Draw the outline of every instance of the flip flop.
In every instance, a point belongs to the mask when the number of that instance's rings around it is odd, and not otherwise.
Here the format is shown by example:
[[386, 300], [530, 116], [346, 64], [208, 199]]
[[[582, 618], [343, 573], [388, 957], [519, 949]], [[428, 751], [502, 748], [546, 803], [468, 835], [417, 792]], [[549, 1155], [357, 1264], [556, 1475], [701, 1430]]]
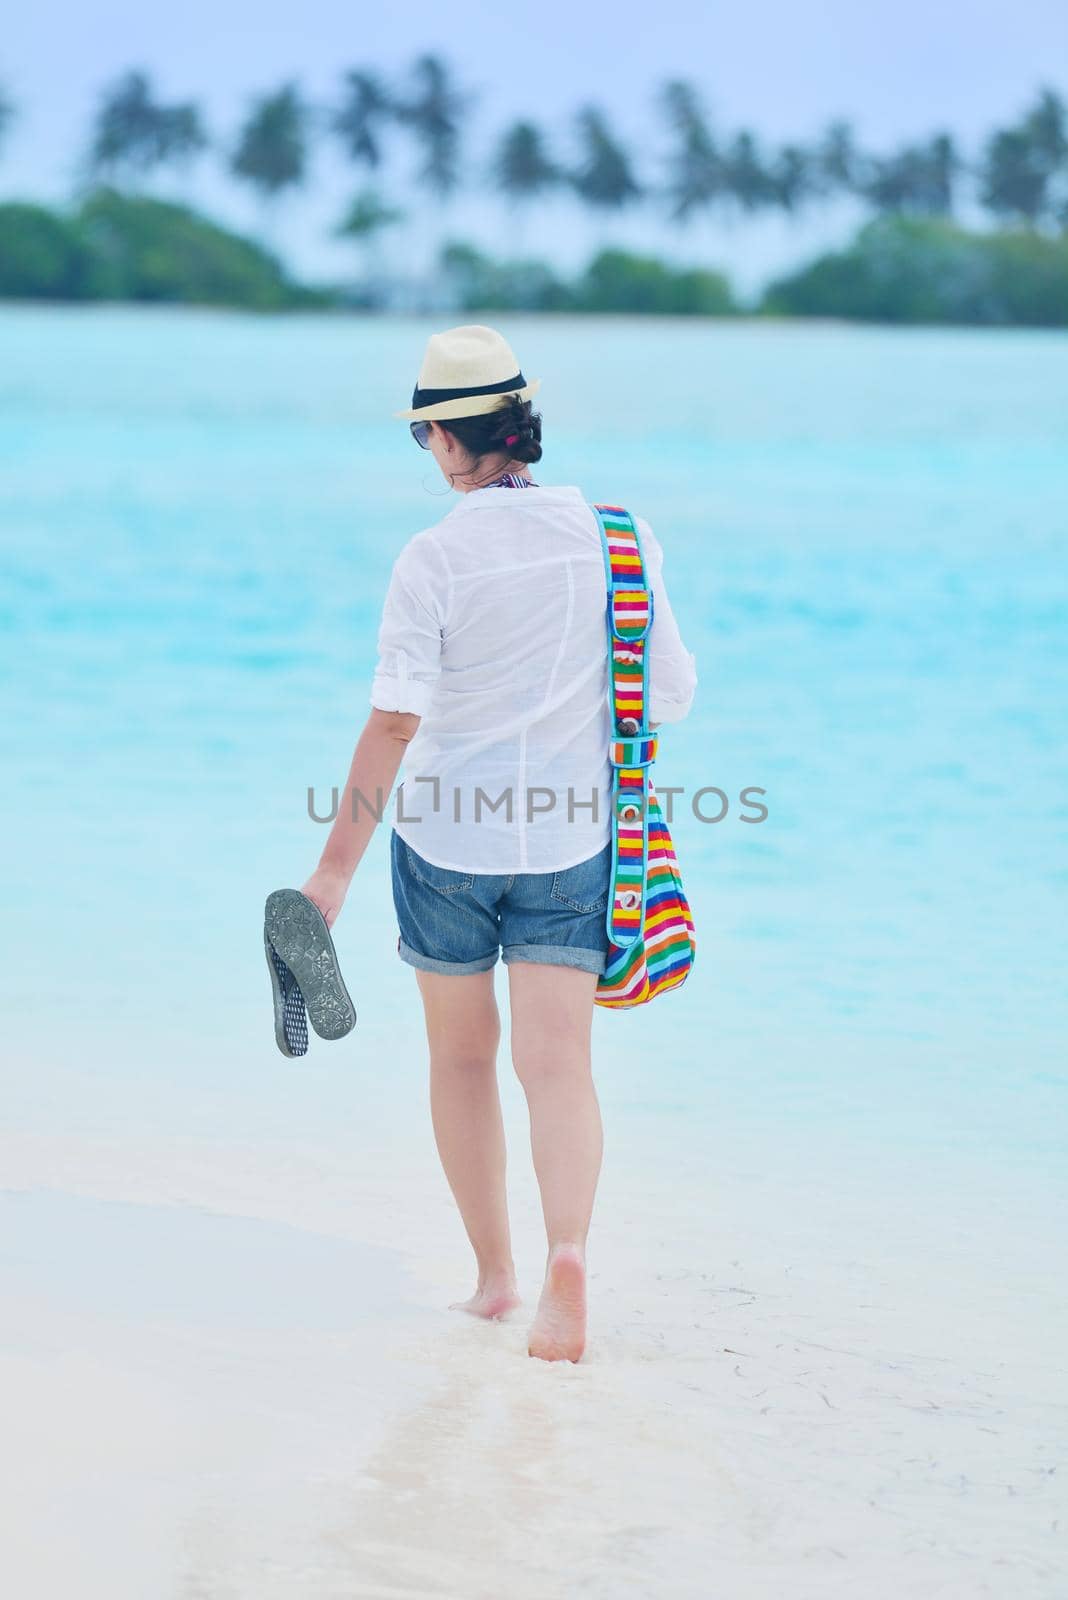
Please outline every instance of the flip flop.
[[274, 953], [288, 968], [299, 988], [312, 1027], [322, 1039], [339, 1039], [351, 1031], [356, 1021], [356, 1012], [342, 978], [330, 931], [318, 907], [298, 890], [284, 889], [270, 893], [265, 908], [265, 935]]
[[274, 1021], [276, 1042], [282, 1054], [291, 1058], [306, 1055], [309, 1046], [306, 1009], [300, 988], [286, 964], [273, 949], [265, 929], [264, 944], [271, 979], [274, 1008]]

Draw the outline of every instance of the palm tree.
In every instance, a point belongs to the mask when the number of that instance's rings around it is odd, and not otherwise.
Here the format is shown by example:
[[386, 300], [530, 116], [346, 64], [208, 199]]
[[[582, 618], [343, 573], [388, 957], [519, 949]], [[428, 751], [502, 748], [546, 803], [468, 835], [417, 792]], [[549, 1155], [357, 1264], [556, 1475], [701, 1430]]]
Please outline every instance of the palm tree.
[[1068, 174], [1068, 115], [1063, 101], [1055, 91], [1044, 88], [1035, 104], [1018, 125], [996, 132], [989, 138], [980, 169], [980, 195], [982, 203], [998, 216], [1020, 219], [1034, 225], [1049, 217], [1057, 217]]
[[[522, 235], [522, 211], [532, 200], [560, 183], [563, 175], [561, 169], [548, 154], [542, 133], [534, 123], [520, 120], [514, 123], [502, 134], [491, 162], [491, 180], [506, 197], [512, 214], [513, 227], [517, 234]], [[520, 236], [517, 253], [523, 255], [523, 244]]]
[[166, 107], [155, 100], [148, 74], [132, 69], [104, 92], [95, 120], [88, 165], [93, 174], [113, 177], [125, 173], [128, 179], [138, 174], [143, 176], [160, 165], [186, 163], [208, 143], [198, 108], [191, 101]]
[[662, 88], [657, 102], [677, 141], [668, 159], [668, 179], [664, 192], [670, 203], [670, 221], [681, 224], [687, 223], [693, 214], [709, 207], [726, 192], [726, 174], [697, 91], [689, 82], [671, 79]]
[[406, 216], [403, 211], [385, 203], [376, 190], [366, 187], [358, 193], [336, 229], [338, 236], [353, 239], [364, 253], [364, 286], [372, 297], [376, 297], [382, 273], [377, 248], [379, 237], [386, 228], [402, 222]]
[[764, 162], [756, 136], [747, 129], [738, 133], [728, 149], [725, 160], [725, 172], [727, 188], [742, 211], [750, 213], [778, 201], [776, 185]]
[[350, 160], [378, 170], [382, 159], [380, 127], [394, 112], [393, 102], [379, 75], [372, 71], [357, 69], [346, 73], [343, 100], [331, 119], [332, 130], [343, 143]]
[[103, 93], [96, 117], [88, 164], [94, 173], [112, 176], [122, 167], [144, 170], [154, 162], [157, 148], [157, 115], [147, 74], [132, 69]]
[[780, 150], [768, 173], [772, 192], [776, 203], [787, 213], [793, 214], [818, 190], [819, 180], [808, 152], [798, 145], [786, 144]]
[[980, 195], [981, 203], [998, 217], [1022, 220], [1034, 226], [1046, 211], [1048, 175], [1045, 163], [1041, 161], [1028, 134], [1018, 127], [997, 131], [988, 141], [982, 164]]
[[952, 137], [944, 133], [935, 136], [925, 144], [907, 146], [889, 157], [871, 159], [865, 176], [858, 182], [858, 190], [882, 213], [908, 213], [943, 217], [952, 211], [956, 178], [961, 166]]
[[862, 162], [851, 125], [842, 119], [829, 123], [816, 149], [812, 165], [812, 177], [820, 192], [826, 194], [837, 190], [854, 192], [860, 173]]
[[0, 83], [0, 149], [3, 144], [15, 119], [16, 113], [15, 104], [6, 91], [4, 86]]
[[439, 57], [429, 54], [418, 59], [413, 68], [415, 87], [411, 97], [398, 99], [393, 103], [396, 118], [411, 129], [423, 147], [423, 162], [418, 178], [442, 201], [453, 193], [459, 181], [460, 121], [473, 102], [473, 97], [461, 91], [450, 82], [450, 69]]
[[1046, 164], [1047, 180], [1045, 199], [1046, 215], [1064, 228], [1068, 228], [1068, 110], [1063, 99], [1054, 91], [1047, 88], [1041, 91], [1038, 100], [1026, 119], [1024, 126], [1039, 157]]
[[574, 190], [592, 209], [608, 212], [620, 212], [643, 194], [643, 188], [635, 176], [627, 153], [612, 134], [604, 113], [595, 106], [589, 105], [580, 109], [577, 116], [579, 137], [584, 148], [580, 165], [567, 175]]
[[259, 193], [265, 207], [270, 207], [286, 189], [301, 185], [306, 175], [308, 111], [295, 84], [289, 83], [255, 101], [239, 137], [231, 162], [231, 169], [238, 176], [248, 181]]
[[1068, 156], [1068, 110], [1063, 99], [1053, 90], [1045, 88], [1040, 93], [1035, 105], [1025, 118], [1023, 126], [1040, 158], [1046, 162], [1051, 175], [1063, 164]]
[[[410, 94], [396, 96], [393, 103], [395, 119], [411, 130], [422, 149], [422, 161], [418, 171], [418, 179], [438, 202], [436, 212], [431, 212], [423, 231], [428, 246], [426, 268], [432, 270], [431, 263], [441, 252], [434, 248], [434, 236], [439, 233], [446, 236], [450, 230], [445, 207], [457, 188], [460, 180], [460, 146], [462, 119], [474, 102], [474, 97], [454, 86], [447, 64], [436, 55], [426, 54], [416, 60], [412, 69], [413, 86]], [[416, 287], [416, 308], [429, 309], [433, 296], [432, 291], [426, 283]]]
[[919, 193], [920, 208], [930, 215], [948, 216], [953, 212], [956, 195], [956, 182], [964, 166], [951, 134], [944, 132], [932, 137], [926, 148], [921, 187]]
[[913, 146], [887, 157], [873, 157], [868, 160], [866, 173], [858, 182], [858, 189], [878, 212], [891, 214], [906, 211], [909, 207], [909, 198], [916, 182], [917, 152]]

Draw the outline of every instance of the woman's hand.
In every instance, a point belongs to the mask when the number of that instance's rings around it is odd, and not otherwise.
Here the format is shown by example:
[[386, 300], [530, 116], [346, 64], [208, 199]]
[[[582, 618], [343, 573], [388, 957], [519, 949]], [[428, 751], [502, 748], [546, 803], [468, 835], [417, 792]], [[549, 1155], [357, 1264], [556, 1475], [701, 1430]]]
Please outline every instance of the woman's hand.
[[350, 879], [338, 872], [320, 866], [305, 883], [301, 892], [316, 905], [323, 915], [328, 927], [332, 927], [343, 906], [349, 885]]

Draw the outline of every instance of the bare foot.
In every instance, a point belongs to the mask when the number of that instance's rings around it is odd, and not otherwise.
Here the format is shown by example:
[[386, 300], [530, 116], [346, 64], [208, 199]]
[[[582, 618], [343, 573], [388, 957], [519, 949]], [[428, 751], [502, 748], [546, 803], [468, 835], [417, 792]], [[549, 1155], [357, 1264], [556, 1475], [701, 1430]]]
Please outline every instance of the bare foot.
[[528, 1354], [544, 1360], [579, 1360], [585, 1347], [586, 1327], [586, 1278], [583, 1254], [576, 1245], [564, 1244], [553, 1248], [537, 1312], [528, 1337]]
[[522, 1303], [513, 1280], [500, 1280], [490, 1280], [479, 1288], [474, 1295], [464, 1301], [452, 1303], [449, 1309], [458, 1309], [486, 1319], [498, 1319]]

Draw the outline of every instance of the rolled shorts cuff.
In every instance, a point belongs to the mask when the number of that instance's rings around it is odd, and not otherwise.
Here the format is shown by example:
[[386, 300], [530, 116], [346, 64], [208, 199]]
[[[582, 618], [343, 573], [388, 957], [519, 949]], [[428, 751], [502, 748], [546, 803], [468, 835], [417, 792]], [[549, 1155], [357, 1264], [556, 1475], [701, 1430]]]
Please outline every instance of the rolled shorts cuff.
[[451, 962], [428, 957], [414, 950], [401, 939], [398, 939], [398, 953], [403, 961], [416, 968], [425, 971], [455, 975], [471, 974], [488, 970], [496, 964], [499, 952], [495, 951], [469, 962]]
[[502, 950], [502, 958], [506, 965], [512, 962], [532, 962], [570, 967], [600, 975], [605, 971], [607, 958], [605, 951], [579, 946], [527, 943], [506, 945]]

